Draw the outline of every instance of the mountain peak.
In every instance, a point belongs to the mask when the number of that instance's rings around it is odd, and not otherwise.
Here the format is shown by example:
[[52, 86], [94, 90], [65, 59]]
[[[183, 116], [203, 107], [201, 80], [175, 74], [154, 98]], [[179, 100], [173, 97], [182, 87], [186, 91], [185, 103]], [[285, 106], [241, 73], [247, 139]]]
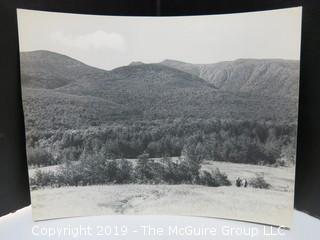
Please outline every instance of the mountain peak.
[[135, 66], [139, 65], [143, 65], [146, 64], [140, 61], [133, 61], [127, 66]]
[[39, 88], [52, 89], [60, 87], [68, 84], [82, 78], [84, 75], [95, 74], [93, 75], [101, 74], [105, 74], [106, 71], [94, 68], [87, 65], [77, 60], [66, 55], [45, 50], [35, 50], [37, 51], [20, 52], [21, 73], [21, 77], [22, 85], [31, 88]]
[[[73, 59], [73, 58], [70, 57], [66, 55], [60, 53], [54, 52], [47, 50], [36, 50], [32, 51], [28, 51], [20, 52], [22, 58], [23, 57], [31, 57], [44, 58], [53, 57], [64, 58]], [[74, 59], [75, 60], [73, 61], [78, 61], [76, 60]]]
[[162, 64], [166, 64], [164, 65], [169, 64], [187, 64], [187, 63], [182, 61], [171, 59], [166, 59], [161, 62], [159, 63]]

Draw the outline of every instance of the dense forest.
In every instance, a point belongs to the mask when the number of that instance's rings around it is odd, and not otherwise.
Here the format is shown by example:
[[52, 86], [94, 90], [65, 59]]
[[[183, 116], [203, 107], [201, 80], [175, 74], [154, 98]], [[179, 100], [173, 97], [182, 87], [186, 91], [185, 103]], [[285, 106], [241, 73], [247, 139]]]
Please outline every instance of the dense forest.
[[[288, 165], [294, 162], [295, 150], [296, 126], [292, 124], [277, 125], [271, 122], [227, 121], [208, 119], [184, 119], [145, 121], [117, 123], [84, 129], [73, 130], [39, 131], [28, 131], [27, 136], [29, 163], [44, 163], [47, 158], [47, 164], [54, 164], [64, 161], [77, 161], [83, 155], [89, 156], [91, 154], [102, 153], [107, 159], [136, 158], [145, 152], [152, 158], [179, 156], [195, 157], [199, 160], [207, 160], [269, 165], [274, 164]], [[43, 155], [43, 160], [38, 160], [40, 155]]]

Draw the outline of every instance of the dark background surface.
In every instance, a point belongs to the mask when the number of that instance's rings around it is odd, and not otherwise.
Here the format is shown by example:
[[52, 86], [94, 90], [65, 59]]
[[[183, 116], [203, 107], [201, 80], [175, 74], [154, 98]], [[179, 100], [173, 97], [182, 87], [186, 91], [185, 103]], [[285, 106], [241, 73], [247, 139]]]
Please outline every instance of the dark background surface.
[[30, 200], [25, 149], [25, 138], [20, 83], [18, 37], [16, 13], [16, 8], [91, 14], [114, 15], [159, 16], [217, 14], [275, 9], [279, 8], [292, 7], [303, 5], [300, 95], [296, 181], [295, 208], [315, 216], [320, 216], [320, 101], [320, 78], [318, 77], [320, 69], [320, 1], [314, 0], [303, 1], [292, 0], [178, 0], [62, 0], [0, 0], [0, 93], [0, 216], [16, 210], [30, 204]]

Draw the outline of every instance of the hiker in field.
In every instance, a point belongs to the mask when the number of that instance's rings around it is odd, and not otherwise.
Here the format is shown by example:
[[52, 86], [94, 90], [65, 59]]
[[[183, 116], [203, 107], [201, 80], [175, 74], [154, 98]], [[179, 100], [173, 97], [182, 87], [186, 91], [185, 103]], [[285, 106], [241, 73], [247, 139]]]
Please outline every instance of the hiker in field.
[[236, 181], [236, 185], [237, 187], [241, 187], [242, 183], [242, 181], [239, 176]]
[[246, 178], [245, 177], [242, 181], [242, 185], [246, 188], [248, 186], [248, 182]]

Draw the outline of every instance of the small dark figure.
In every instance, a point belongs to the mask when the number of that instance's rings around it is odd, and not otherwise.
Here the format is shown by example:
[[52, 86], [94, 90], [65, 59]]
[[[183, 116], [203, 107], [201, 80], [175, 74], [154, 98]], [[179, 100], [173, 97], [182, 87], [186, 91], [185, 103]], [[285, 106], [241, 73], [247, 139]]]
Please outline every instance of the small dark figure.
[[244, 179], [244, 187], [246, 188], [248, 185], [248, 183], [247, 179]]
[[238, 177], [236, 181], [236, 185], [237, 187], [241, 187], [242, 183], [240, 178]]

